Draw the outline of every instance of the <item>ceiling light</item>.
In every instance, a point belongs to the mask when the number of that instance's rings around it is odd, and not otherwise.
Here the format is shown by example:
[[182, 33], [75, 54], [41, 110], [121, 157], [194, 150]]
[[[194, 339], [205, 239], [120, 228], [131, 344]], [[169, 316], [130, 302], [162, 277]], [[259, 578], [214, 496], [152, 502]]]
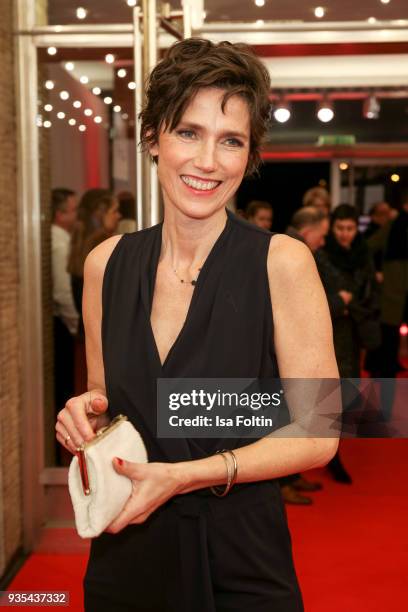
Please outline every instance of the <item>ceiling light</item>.
[[136, 83], [133, 81], [132, 81], [128, 83], [128, 88], [132, 90], [136, 89]]
[[89, 77], [85, 75], [82, 75], [80, 78], [80, 82], [83, 84], [87, 84], [89, 81]]
[[109, 53], [105, 55], [105, 62], [109, 64], [113, 64], [115, 60], [115, 55]]
[[57, 113], [57, 118], [62, 119], [66, 118], [65, 117], [65, 113], [61, 111]]
[[47, 53], [52, 56], [57, 54], [57, 48], [53, 46], [50, 46], [49, 48], [48, 46]]
[[273, 112], [274, 117], [276, 121], [280, 123], [284, 123], [288, 121], [289, 120], [291, 116], [291, 112], [289, 106], [285, 101], [280, 101], [276, 106]]
[[113, 100], [112, 99], [110, 96], [106, 96], [103, 100], [105, 104], [111, 104]]
[[70, 96], [69, 92], [64, 90], [62, 91], [61, 91], [59, 95], [62, 100], [68, 100]]
[[100, 95], [101, 93], [101, 88], [96, 86], [92, 89], [92, 93], [95, 95]]
[[86, 131], [87, 128], [86, 127], [84, 124], [81, 124], [78, 129], [80, 129], [78, 130], [82, 132]]
[[314, 9], [314, 14], [316, 18], [323, 18], [325, 14], [325, 8], [320, 6]]
[[137, 3], [137, 0], [127, 0], [127, 3], [129, 7], [135, 7]]
[[256, 21], [256, 26], [260, 26], [264, 25], [264, 21], [263, 19], [259, 19], [257, 20]]
[[369, 17], [367, 21], [369, 22], [367, 23], [373, 24], [377, 22], [377, 19], [374, 17]]
[[78, 7], [76, 10], [76, 17], [81, 20], [85, 19], [88, 13], [87, 9], [86, 9], [82, 7]]
[[255, 0], [255, 5], [259, 7], [263, 7], [265, 4], [265, 0]]
[[52, 90], [54, 87], [54, 82], [51, 80], [47, 80], [45, 83], [45, 88], [49, 90]]
[[124, 69], [122, 68], [117, 71], [117, 75], [119, 78], [123, 78], [127, 75], [127, 71]]
[[364, 100], [363, 105], [363, 117], [367, 119], [378, 119], [380, 112], [380, 104], [374, 93]]
[[391, 175], [391, 178], [390, 176], [392, 182], [399, 182], [400, 180], [400, 176], [397, 174], [395, 173]]
[[74, 63], [72, 62], [66, 62], [65, 65], [65, 69], [68, 71], [73, 71], [75, 67]]
[[47, 120], [43, 122], [43, 127], [48, 128], [50, 128], [52, 125], [51, 121]]
[[333, 119], [334, 115], [333, 104], [326, 99], [322, 99], [318, 104], [317, 116], [319, 120], [325, 123], [329, 122]]
[[94, 122], [98, 124], [100, 124], [102, 121], [102, 117], [100, 116], [95, 116], [94, 118]]
[[348, 169], [349, 168], [349, 164], [345, 162], [341, 162], [339, 165], [340, 170], [344, 171]]
[[72, 118], [70, 119], [69, 119], [68, 123], [70, 124], [68, 125], [75, 126], [76, 124], [76, 119]]
[[121, 112], [121, 107], [120, 105], [116, 105], [113, 107], [113, 111], [117, 113]]
[[44, 110], [48, 112], [51, 112], [53, 110], [53, 106], [51, 104], [47, 104], [44, 106]]
[[82, 105], [81, 101], [77, 100], [76, 99], [73, 103], [73, 106], [76, 108], [80, 108]]
[[388, 4], [390, 1], [391, 0], [380, 0], [382, 4]]
[[89, 108], [87, 108], [84, 110], [84, 114], [87, 116], [92, 116], [93, 112], [93, 110]]

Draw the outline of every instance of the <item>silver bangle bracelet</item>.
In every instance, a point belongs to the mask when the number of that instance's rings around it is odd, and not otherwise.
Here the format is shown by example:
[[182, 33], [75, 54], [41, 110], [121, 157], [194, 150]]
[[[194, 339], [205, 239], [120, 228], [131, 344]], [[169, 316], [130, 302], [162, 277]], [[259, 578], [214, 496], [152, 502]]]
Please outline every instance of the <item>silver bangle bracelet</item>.
[[[237, 478], [237, 461], [235, 455], [232, 450], [225, 450], [217, 451], [217, 454], [221, 454], [225, 462], [227, 471], [227, 483], [223, 489], [219, 486], [210, 487], [211, 492], [218, 497], [222, 497], [226, 496], [232, 487], [235, 482]], [[233, 465], [232, 469], [226, 453], [232, 457]]]

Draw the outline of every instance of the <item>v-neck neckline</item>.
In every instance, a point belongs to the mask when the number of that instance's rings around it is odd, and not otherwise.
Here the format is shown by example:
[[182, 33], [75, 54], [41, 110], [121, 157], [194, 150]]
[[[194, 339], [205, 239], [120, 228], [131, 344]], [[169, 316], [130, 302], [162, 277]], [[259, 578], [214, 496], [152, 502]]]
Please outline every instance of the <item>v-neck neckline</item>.
[[171, 357], [180, 341], [189, 322], [194, 305], [196, 301], [212, 260], [228, 231], [231, 223], [231, 213], [226, 209], [227, 216], [225, 225], [210, 250], [202, 266], [196, 282], [194, 286], [193, 291], [185, 319], [180, 329], [163, 362], [162, 363], [151, 321], [152, 309], [157, 274], [162, 244], [162, 238], [163, 222], [160, 223], [157, 243], [157, 247], [152, 257], [150, 270], [151, 270], [148, 312], [148, 323], [155, 354], [157, 360], [162, 372], [165, 369]]

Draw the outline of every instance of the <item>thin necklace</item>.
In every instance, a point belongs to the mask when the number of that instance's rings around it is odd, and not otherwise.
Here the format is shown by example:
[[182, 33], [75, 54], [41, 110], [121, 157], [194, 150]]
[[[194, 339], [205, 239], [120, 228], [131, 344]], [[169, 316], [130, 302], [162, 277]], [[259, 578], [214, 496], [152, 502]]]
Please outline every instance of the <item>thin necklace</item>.
[[197, 277], [194, 279], [190, 280], [182, 279], [175, 268], [173, 268], [173, 270], [176, 276], [180, 281], [181, 283], [186, 284], [190, 284], [194, 286], [196, 285], [198, 278], [200, 272], [202, 268], [200, 267], [198, 270]]

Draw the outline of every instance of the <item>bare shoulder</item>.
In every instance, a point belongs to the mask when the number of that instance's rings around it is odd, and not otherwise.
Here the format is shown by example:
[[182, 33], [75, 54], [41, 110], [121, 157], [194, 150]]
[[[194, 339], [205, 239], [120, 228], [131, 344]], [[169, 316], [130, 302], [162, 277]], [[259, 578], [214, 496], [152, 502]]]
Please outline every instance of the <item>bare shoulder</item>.
[[84, 277], [93, 280], [102, 280], [106, 266], [106, 265], [112, 253], [122, 236], [123, 235], [116, 235], [107, 239], [94, 248], [88, 255], [85, 261], [84, 272]]
[[[326, 296], [317, 269], [314, 258], [309, 248], [303, 243], [285, 235], [274, 235], [271, 241], [268, 256], [268, 274], [274, 322], [274, 339], [281, 376], [289, 378], [338, 377], [338, 372], [334, 352], [331, 321]], [[299, 359], [300, 346], [303, 358]]]
[[301, 278], [307, 272], [318, 279], [315, 261], [309, 247], [300, 241], [283, 234], [276, 234], [271, 238], [269, 249], [267, 262], [269, 279], [272, 287], [276, 283], [280, 285], [285, 282], [292, 283], [297, 279]]

